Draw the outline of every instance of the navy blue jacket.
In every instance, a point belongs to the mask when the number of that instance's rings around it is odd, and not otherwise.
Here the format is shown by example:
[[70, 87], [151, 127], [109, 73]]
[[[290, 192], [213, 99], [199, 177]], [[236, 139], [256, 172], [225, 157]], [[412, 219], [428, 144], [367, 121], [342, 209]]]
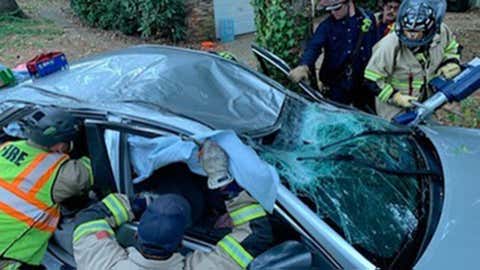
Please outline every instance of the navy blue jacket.
[[[323, 49], [325, 57], [320, 71], [320, 80], [326, 85], [330, 87], [331, 99], [339, 102], [346, 103], [352, 102], [353, 88], [362, 84], [363, 78], [364, 70], [371, 56], [373, 47], [377, 41], [377, 35], [376, 22], [372, 13], [368, 12], [362, 12], [356, 8], [355, 16], [346, 18], [341, 20], [336, 20], [331, 16], [324, 20], [318, 27], [308, 44], [300, 61], [300, 65], [313, 66]], [[363, 23], [365, 13], [372, 22], [372, 23], [367, 33], [364, 35], [362, 44], [358, 53], [352, 62], [352, 68], [353, 72], [351, 77], [346, 76], [342, 67], [345, 67], [344, 63], [349, 59], [349, 55], [354, 51]]]

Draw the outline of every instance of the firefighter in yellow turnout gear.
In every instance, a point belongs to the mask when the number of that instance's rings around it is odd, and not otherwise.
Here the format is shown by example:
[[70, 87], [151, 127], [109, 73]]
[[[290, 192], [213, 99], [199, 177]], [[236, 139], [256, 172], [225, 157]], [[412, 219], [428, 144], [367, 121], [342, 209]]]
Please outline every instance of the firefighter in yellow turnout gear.
[[443, 8], [438, 6], [441, 1], [431, 1], [407, 0], [402, 3], [397, 19], [396, 30], [385, 37], [374, 47], [374, 51], [365, 71], [365, 77], [370, 81], [370, 89], [377, 94], [376, 103], [377, 114], [386, 119], [391, 119], [399, 113], [413, 106], [412, 101], [423, 101], [432, 94], [427, 83], [436, 76], [442, 75], [448, 78], [454, 77], [461, 71], [459, 63], [459, 46], [452, 33], [446, 25], [441, 23]]
[[44, 256], [49, 239], [55, 230], [60, 217], [58, 204], [71, 197], [87, 191], [93, 183], [93, 179], [89, 159], [85, 157], [78, 160], [69, 159], [68, 153], [71, 149], [72, 142], [77, 132], [76, 126], [73, 118], [70, 114], [54, 109], [42, 109], [27, 117], [25, 121], [28, 141], [24, 140], [7, 142], [0, 146], [0, 269], [18, 269], [21, 265], [28, 266], [35, 266], [40, 264]]

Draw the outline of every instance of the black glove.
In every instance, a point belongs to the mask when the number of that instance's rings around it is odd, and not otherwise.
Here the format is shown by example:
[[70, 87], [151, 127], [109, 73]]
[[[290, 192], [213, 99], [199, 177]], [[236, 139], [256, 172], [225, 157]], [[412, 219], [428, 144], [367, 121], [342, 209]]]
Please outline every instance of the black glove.
[[134, 198], [130, 199], [131, 207], [132, 207], [132, 211], [134, 215], [137, 220], [139, 219], [147, 208], [159, 195], [155, 193], [149, 192], [143, 192], [136, 194]]

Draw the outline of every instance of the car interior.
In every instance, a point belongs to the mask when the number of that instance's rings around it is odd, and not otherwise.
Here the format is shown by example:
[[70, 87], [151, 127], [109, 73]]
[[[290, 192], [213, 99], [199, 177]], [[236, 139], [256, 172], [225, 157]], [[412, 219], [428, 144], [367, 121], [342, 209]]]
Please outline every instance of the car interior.
[[[225, 228], [215, 228], [215, 223], [226, 211], [222, 198], [214, 191], [208, 190], [206, 186], [206, 178], [192, 173], [184, 163], [173, 163], [157, 170], [147, 179], [137, 184], [132, 184], [133, 193], [152, 192], [157, 194], [174, 193], [182, 195], [192, 204], [192, 223], [186, 234], [183, 248], [179, 251], [184, 254], [196, 250], [208, 251], [232, 229]], [[96, 182], [92, 192], [70, 199], [61, 206], [62, 218], [54, 235], [51, 239], [48, 250], [49, 256], [62, 263], [61, 269], [74, 269], [75, 265], [72, 242], [74, 225], [73, 221], [76, 213], [111, 192], [117, 191], [109, 158], [104, 135], [105, 129], [96, 124], [86, 124], [82, 121], [71, 157], [76, 158], [87, 156], [91, 159], [94, 176]], [[292, 228], [276, 211], [268, 217], [273, 229], [274, 243], [270, 249], [260, 255], [250, 264], [249, 269], [284, 268], [308, 269], [312, 264], [311, 247], [303, 240], [301, 235]], [[120, 228], [116, 233], [117, 239], [122, 246], [127, 247], [133, 244], [137, 220]], [[1, 130], [0, 135], [0, 144], [8, 141], [22, 139]], [[132, 177], [136, 176], [132, 168], [128, 168]], [[322, 258], [318, 263], [328, 265], [328, 263]], [[120, 177], [123, 181], [127, 177]], [[324, 269], [334, 269], [328, 267]]]

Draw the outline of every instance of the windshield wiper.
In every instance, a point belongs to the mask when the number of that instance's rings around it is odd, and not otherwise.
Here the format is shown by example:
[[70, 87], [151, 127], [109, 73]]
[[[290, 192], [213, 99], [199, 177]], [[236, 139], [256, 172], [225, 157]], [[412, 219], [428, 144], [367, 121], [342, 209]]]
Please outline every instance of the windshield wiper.
[[298, 157], [297, 160], [302, 161], [306, 160], [327, 161], [336, 161], [356, 163], [356, 164], [387, 174], [391, 174], [401, 176], [415, 176], [420, 175], [439, 176], [438, 172], [430, 170], [399, 170], [386, 168], [378, 166], [362, 159], [359, 159], [352, 155], [348, 154], [336, 154], [323, 157]]
[[64, 98], [72, 100], [80, 103], [84, 101], [82, 100], [68, 95], [55, 92], [42, 88], [38, 86], [32, 85], [25, 85], [24, 87], [33, 89], [35, 90], [51, 96]]
[[406, 135], [410, 135], [413, 133], [412, 132], [408, 130], [390, 131], [372, 130], [369, 130], [353, 135], [349, 137], [320, 147], [321, 152], [322, 151], [329, 148], [349, 142], [353, 140], [361, 137], [377, 135], [381, 136], [385, 136]]

